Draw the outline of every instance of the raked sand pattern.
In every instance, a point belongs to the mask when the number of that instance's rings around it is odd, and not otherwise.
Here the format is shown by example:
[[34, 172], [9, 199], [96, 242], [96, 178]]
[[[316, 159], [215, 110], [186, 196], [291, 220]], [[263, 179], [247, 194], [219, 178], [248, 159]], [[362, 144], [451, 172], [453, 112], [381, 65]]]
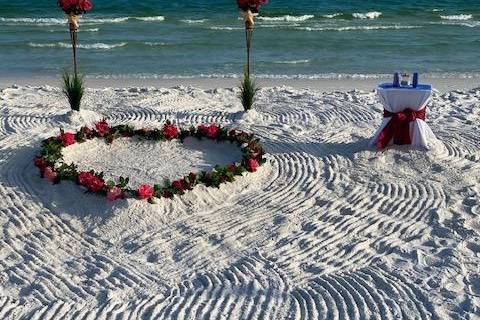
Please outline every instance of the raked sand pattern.
[[[479, 108], [480, 90], [435, 93], [428, 115], [428, 122], [440, 140], [429, 153], [398, 148], [377, 152], [368, 147], [369, 139], [381, 120], [381, 108], [374, 93], [360, 91], [323, 93], [284, 87], [261, 89], [257, 110], [243, 114], [234, 89], [201, 90], [189, 87], [166, 89], [144, 88], [89, 90], [82, 115], [66, 115], [66, 104], [58, 88], [46, 87], [10, 87], [0, 91], [0, 319], [471, 319], [480, 316], [480, 221], [480, 171]], [[77, 186], [69, 183], [53, 186], [40, 179], [31, 161], [43, 138], [56, 134], [60, 125], [71, 130], [105, 116], [111, 124], [130, 123], [145, 126], [159, 126], [168, 118], [182, 125], [216, 122], [254, 132], [261, 138], [268, 153], [268, 163], [260, 169], [218, 189], [197, 188], [183, 197], [154, 204], [133, 200], [108, 203], [102, 198], [86, 194]], [[144, 155], [150, 166], [157, 160], [151, 155]], [[82, 162], [82, 151], [69, 155]], [[141, 163], [141, 154], [134, 157]]]

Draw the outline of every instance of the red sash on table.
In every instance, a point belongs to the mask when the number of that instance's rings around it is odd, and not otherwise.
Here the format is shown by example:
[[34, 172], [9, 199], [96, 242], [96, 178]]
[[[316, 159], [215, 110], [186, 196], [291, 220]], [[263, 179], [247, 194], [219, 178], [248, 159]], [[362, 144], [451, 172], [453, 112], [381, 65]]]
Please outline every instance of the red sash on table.
[[402, 112], [394, 113], [384, 110], [384, 117], [391, 117], [389, 122], [382, 131], [379, 135], [376, 144], [377, 148], [381, 150], [385, 148], [393, 137], [394, 144], [401, 145], [407, 144], [411, 144], [410, 129], [410, 122], [414, 121], [417, 119], [425, 120], [426, 108], [418, 111], [410, 109], [406, 109]]

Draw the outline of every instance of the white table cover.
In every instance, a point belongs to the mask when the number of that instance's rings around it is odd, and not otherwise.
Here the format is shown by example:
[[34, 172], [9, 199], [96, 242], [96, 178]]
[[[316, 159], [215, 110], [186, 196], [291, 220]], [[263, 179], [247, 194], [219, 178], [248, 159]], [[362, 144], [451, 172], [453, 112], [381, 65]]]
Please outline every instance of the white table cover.
[[[426, 107], [430, 100], [432, 92], [432, 88], [431, 85], [419, 85], [415, 88], [409, 87], [395, 87], [391, 84], [381, 84], [377, 89], [378, 96], [384, 108], [388, 111], [395, 113], [410, 109], [417, 111], [421, 110]], [[429, 142], [433, 141], [436, 137], [426, 122], [420, 119], [410, 122], [410, 135], [413, 147], [429, 149]], [[380, 126], [375, 133], [371, 143], [372, 145], [376, 145], [379, 135], [387, 125], [391, 119], [391, 117], [384, 117]], [[428, 118], [428, 109], [426, 115]], [[388, 143], [392, 144], [393, 140]]]

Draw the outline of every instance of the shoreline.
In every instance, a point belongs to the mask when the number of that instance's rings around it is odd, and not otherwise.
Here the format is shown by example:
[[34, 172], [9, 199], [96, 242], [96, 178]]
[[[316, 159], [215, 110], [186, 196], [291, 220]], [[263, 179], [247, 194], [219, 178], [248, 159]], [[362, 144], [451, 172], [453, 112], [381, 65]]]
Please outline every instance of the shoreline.
[[[160, 87], [167, 88], [174, 87], [179, 85], [196, 87], [202, 89], [227, 88], [238, 87], [240, 80], [239, 78], [203, 78], [199, 77], [185, 78], [135, 78], [131, 77], [105, 78], [95, 78], [86, 76], [85, 82], [87, 88], [100, 89], [110, 87], [122, 88], [125, 87]], [[355, 89], [367, 91], [373, 91], [378, 84], [392, 80], [386, 77], [378, 77], [380, 78], [366, 79], [343, 78], [341, 79], [295, 79], [279, 78], [275, 79], [267, 78], [258, 78], [257, 82], [260, 87], [271, 87], [286, 86], [298, 89], [310, 89], [327, 92], [336, 91], [350, 91]], [[475, 88], [480, 87], [480, 78], [461, 78], [459, 77], [443, 78], [424, 77], [420, 79], [422, 83], [431, 83], [435, 89], [441, 92], [446, 92], [454, 90], [469, 90]], [[60, 87], [60, 78], [46, 76], [42, 77], [27, 77], [25, 76], [13, 77], [0, 77], [0, 89], [10, 87], [14, 85], [23, 86], [38, 86], [47, 85], [56, 87]]]

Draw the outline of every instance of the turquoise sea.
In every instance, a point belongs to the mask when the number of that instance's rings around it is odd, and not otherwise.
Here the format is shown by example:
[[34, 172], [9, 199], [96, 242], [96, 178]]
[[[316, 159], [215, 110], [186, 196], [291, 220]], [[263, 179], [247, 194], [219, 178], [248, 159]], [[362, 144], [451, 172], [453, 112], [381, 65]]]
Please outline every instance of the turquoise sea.
[[[254, 37], [254, 72], [260, 77], [295, 77], [316, 78], [386, 74], [396, 70], [417, 71], [441, 76], [452, 75], [468, 75], [480, 73], [480, 0], [462, 1], [447, 0], [441, 1], [414, 0], [396, 1], [359, 1], [271, 0], [258, 17]], [[216, 1], [199, 0], [181, 1], [147, 0], [143, 1], [125, 0], [112, 1], [96, 0], [92, 12], [82, 16], [79, 35], [80, 46], [79, 59], [82, 72], [92, 77], [232, 77], [241, 73], [245, 62], [245, 38], [243, 26], [234, 0]], [[56, 6], [56, 1], [0, 0], [0, 76], [55, 76], [71, 65], [71, 51], [65, 16]]]

